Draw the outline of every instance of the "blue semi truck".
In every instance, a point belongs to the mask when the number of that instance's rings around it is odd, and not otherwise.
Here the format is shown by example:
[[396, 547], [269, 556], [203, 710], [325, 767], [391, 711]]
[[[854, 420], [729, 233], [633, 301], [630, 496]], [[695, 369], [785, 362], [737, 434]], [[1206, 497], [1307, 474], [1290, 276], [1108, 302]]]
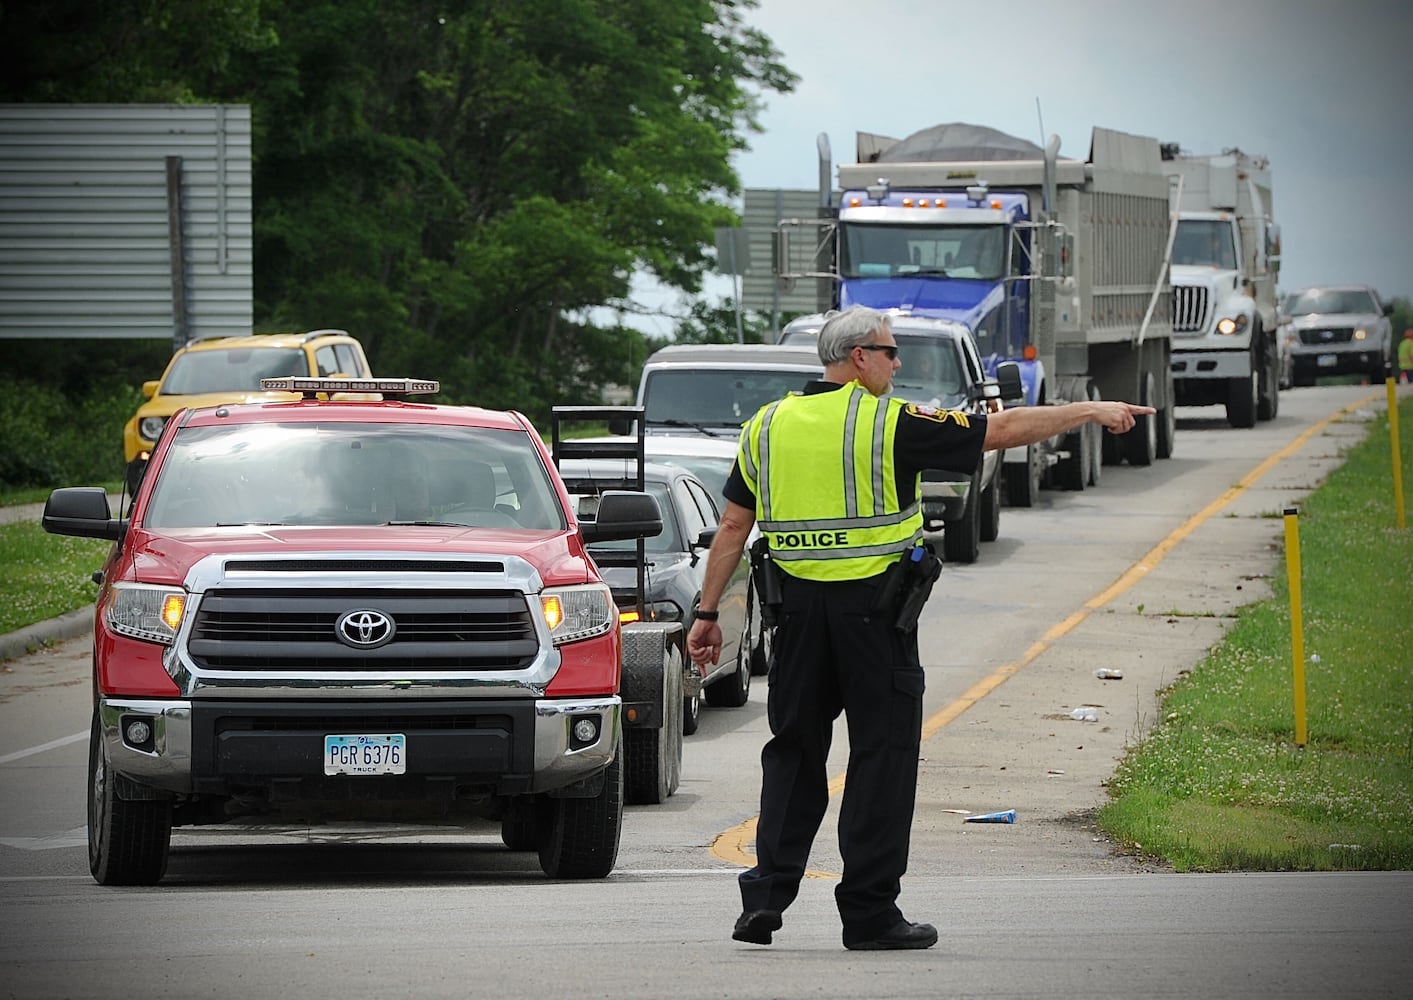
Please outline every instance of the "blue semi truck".
[[1122, 438], [1102, 434], [1093, 424], [1054, 440], [1006, 452], [1003, 477], [1008, 505], [1031, 506], [1042, 484], [1077, 490], [1098, 484], [1101, 464], [1147, 465], [1171, 455], [1175, 436], [1170, 271], [1172, 239], [1168, 182], [1156, 139], [1095, 128], [1087, 160], [1059, 158], [1059, 138], [1052, 137], [1045, 149], [988, 128], [957, 123], [927, 129], [901, 141], [865, 133], [858, 136], [857, 162], [838, 166], [838, 190], [830, 190], [829, 140], [820, 135], [820, 213], [816, 219], [784, 219], [777, 228], [774, 255], [778, 280], [817, 280], [821, 310], [861, 305], [961, 323], [970, 331], [990, 375], [1001, 362], [1019, 362], [1028, 406], [1105, 398], [1147, 403], [1159, 411]]

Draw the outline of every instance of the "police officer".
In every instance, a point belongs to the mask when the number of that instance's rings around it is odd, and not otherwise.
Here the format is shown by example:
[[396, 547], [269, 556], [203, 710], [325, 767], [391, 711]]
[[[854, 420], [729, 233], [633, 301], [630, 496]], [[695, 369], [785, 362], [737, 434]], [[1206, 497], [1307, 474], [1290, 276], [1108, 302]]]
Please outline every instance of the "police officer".
[[761, 808], [756, 835], [757, 865], [738, 878], [744, 908], [731, 936], [736, 940], [768, 945], [797, 894], [812, 842], [829, 803], [827, 760], [834, 720], [844, 712], [851, 751], [839, 825], [843, 873], [835, 892], [846, 949], [928, 949], [938, 940], [935, 927], [905, 920], [896, 903], [908, 855], [921, 729], [924, 681], [915, 632], [895, 628], [896, 611], [877, 604], [886, 571], [923, 538], [918, 480], [924, 468], [972, 474], [986, 450], [1025, 445], [1095, 422], [1122, 434], [1152, 408], [1107, 400], [1009, 409], [987, 416], [940, 410], [887, 397], [900, 362], [887, 315], [858, 306], [829, 318], [817, 337], [825, 378], [758, 411], [743, 428], [737, 460], [725, 489], [727, 505], [710, 552], [699, 610], [688, 638], [688, 653], [697, 664], [716, 663], [722, 644], [715, 608], [756, 519], [784, 576], [780, 625], [775, 639], [767, 708], [772, 737], [762, 751]]

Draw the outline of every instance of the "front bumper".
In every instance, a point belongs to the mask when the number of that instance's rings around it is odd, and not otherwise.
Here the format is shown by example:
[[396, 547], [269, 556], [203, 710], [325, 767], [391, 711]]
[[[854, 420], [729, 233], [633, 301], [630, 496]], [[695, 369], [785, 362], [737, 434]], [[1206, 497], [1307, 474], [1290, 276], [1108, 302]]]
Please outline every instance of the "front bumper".
[[1246, 347], [1228, 350], [1180, 350], [1175, 347], [1172, 352], [1170, 369], [1175, 380], [1192, 379], [1205, 379], [1220, 380], [1249, 378], [1251, 374], [1251, 351]]
[[1350, 345], [1327, 345], [1318, 347], [1292, 346], [1292, 359], [1295, 373], [1312, 376], [1354, 374], [1368, 374], [1375, 368], [1384, 364], [1384, 357], [1381, 349], [1376, 346], [1357, 346]]
[[[257, 789], [284, 800], [456, 798], [471, 795], [512, 795], [553, 791], [592, 776], [611, 763], [619, 735], [621, 702], [616, 696], [566, 699], [465, 699], [453, 701], [356, 701], [278, 702], [227, 699], [167, 700], [104, 697], [99, 704], [101, 731], [111, 768], [144, 787], [178, 795], [227, 796]], [[323, 759], [325, 735], [403, 732], [407, 745], [406, 774], [370, 777], [325, 776]], [[576, 744], [570, 729], [585, 716], [597, 721], [597, 739], [585, 745]], [[140, 719], [148, 724], [151, 736], [138, 746], [126, 738], [128, 723]]]

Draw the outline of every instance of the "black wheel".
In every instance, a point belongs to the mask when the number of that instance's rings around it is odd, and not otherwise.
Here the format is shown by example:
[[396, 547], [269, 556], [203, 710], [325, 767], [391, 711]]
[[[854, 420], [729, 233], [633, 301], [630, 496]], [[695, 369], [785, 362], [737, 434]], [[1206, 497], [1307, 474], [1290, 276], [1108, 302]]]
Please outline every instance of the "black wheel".
[[946, 522], [943, 535], [943, 556], [946, 561], [967, 564], [975, 562], [979, 555], [981, 522], [980, 511], [980, 497], [981, 489], [980, 470], [973, 473], [961, 516], [953, 521]]
[[751, 668], [753, 676], [764, 676], [768, 674], [773, 653], [773, 644], [776, 628], [762, 625], [752, 653]]
[[547, 801], [538, 797], [524, 796], [515, 798], [506, 803], [501, 820], [501, 838], [506, 847], [513, 851], [538, 851], [547, 819], [548, 807]]
[[[1263, 354], [1258, 387], [1258, 399], [1256, 416], [1259, 421], [1269, 421], [1277, 416], [1279, 408], [1280, 374], [1279, 368], [1280, 364], [1279, 353], [1276, 344], [1267, 344]], [[1259, 335], [1260, 328], [1258, 323], [1257, 331]]]
[[1065, 440], [1065, 448], [1067, 456], [1059, 461], [1054, 468], [1054, 482], [1059, 488], [1070, 491], [1083, 491], [1089, 479], [1088, 464], [1091, 454], [1090, 440], [1094, 425], [1087, 423], [1067, 434]]
[[700, 694], [683, 698], [683, 712], [682, 731], [684, 735], [693, 735], [699, 727], [702, 699]]
[[1254, 355], [1251, 359], [1251, 371], [1248, 376], [1228, 380], [1226, 410], [1228, 422], [1233, 428], [1251, 428], [1256, 423], [1259, 398], [1260, 368]]
[[1033, 444], [1026, 447], [1026, 461], [1023, 465], [1016, 463], [1003, 465], [1003, 477], [1005, 485], [1006, 500], [1007, 506], [1026, 508], [1033, 506], [1040, 489], [1040, 473], [1039, 456], [1037, 446]]
[[[1087, 486], [1093, 488], [1099, 485], [1102, 473], [1102, 466], [1106, 463], [1105, 451], [1106, 439], [1113, 437], [1102, 428], [1094, 426], [1087, 442], [1091, 452], [1088, 468]], [[1102, 399], [1102, 395], [1097, 387], [1091, 382], [1088, 387], [1087, 394], [1089, 400], [1098, 401]]]
[[663, 667], [664, 685], [663, 700], [667, 714], [659, 728], [639, 727], [625, 728], [623, 741], [625, 757], [624, 767], [625, 795], [627, 805], [659, 804], [676, 792], [679, 783], [682, 748], [682, 687], [683, 663], [674, 645], [665, 652]]
[[1000, 483], [998, 474], [989, 481], [981, 497], [980, 522], [980, 539], [984, 542], [991, 542], [998, 539], [1001, 513]]
[[157, 883], [165, 873], [172, 829], [172, 803], [167, 798], [132, 801], [119, 799], [116, 788], [117, 776], [111, 770], [107, 759], [99, 713], [95, 708], [91, 727], [88, 778], [89, 791], [87, 813], [89, 865], [93, 877], [102, 885], [149, 885]]
[[539, 849], [539, 859], [543, 872], [551, 878], [586, 879], [607, 877], [614, 867], [620, 842], [624, 792], [623, 749], [621, 742], [615, 749], [614, 759], [604, 773], [602, 787], [597, 795], [589, 798], [550, 798], [545, 834]]
[[748, 702], [752, 672], [753, 636], [753, 621], [754, 607], [753, 602], [748, 602], [747, 617], [737, 652], [735, 668], [731, 675], [719, 679], [706, 687], [704, 692], [707, 704], [714, 707], [739, 708]]
[[[1157, 455], [1158, 414], [1149, 414], [1135, 417], [1135, 426], [1121, 437], [1124, 456], [1132, 466], [1148, 466], [1152, 464]], [[1157, 396], [1154, 376], [1150, 373], [1145, 375], [1140, 402], [1146, 405]]]

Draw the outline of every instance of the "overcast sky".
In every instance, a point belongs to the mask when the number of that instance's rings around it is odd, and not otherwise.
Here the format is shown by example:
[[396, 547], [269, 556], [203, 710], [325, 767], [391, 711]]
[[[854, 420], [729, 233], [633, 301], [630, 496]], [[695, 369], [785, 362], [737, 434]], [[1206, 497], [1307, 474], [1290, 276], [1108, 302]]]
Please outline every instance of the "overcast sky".
[[[1019, 0], [969, 4], [948, 0], [764, 0], [744, 17], [772, 39], [801, 81], [791, 95], [766, 95], [762, 134], [750, 137], [751, 149], [736, 161], [744, 188], [816, 188], [815, 136], [824, 131], [832, 142], [834, 164], [853, 157], [856, 131], [902, 137], [939, 123], [960, 122], [989, 126], [1043, 145], [1036, 100], [1046, 133], [1060, 136], [1062, 156], [1084, 159], [1096, 125], [1177, 142], [1189, 153], [1216, 153], [1231, 147], [1270, 158], [1275, 219], [1283, 231], [1282, 290], [1333, 282], [1372, 283], [1383, 296], [1413, 297], [1413, 19], [1409, 0]], [[717, 280], [710, 291], [729, 296], [730, 284]]]

